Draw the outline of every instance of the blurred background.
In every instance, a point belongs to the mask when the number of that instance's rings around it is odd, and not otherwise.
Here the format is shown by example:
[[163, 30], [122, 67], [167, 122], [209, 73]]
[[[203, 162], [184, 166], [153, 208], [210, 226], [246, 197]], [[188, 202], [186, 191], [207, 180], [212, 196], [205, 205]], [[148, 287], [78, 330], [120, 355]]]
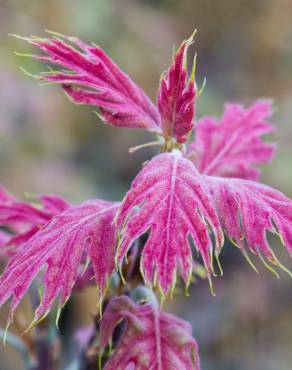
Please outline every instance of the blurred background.
[[[195, 44], [190, 51], [198, 53], [197, 77], [199, 86], [206, 75], [207, 84], [197, 106], [197, 115], [221, 115], [224, 101], [239, 101], [247, 105], [259, 97], [273, 97], [275, 104], [274, 121], [279, 130], [270, 140], [278, 142], [278, 154], [272, 164], [263, 168], [263, 181], [292, 197], [292, 2], [288, 0], [220, 0], [216, 1], [208, 0], [83, 0], [0, 0], [0, 182], [18, 196], [23, 197], [25, 193], [58, 193], [74, 203], [92, 197], [104, 197], [111, 200], [121, 199], [143, 162], [156, 152], [147, 148], [130, 156], [128, 148], [145, 142], [150, 136], [135, 130], [121, 130], [101, 124], [90, 108], [72, 105], [57, 86], [40, 86], [21, 72], [19, 65], [34, 73], [44, 68], [37, 62], [14, 55], [14, 51], [33, 53], [29, 45], [8, 36], [8, 33], [44, 35], [44, 28], [79, 37], [86, 41], [97, 43], [155, 100], [157, 86], [161, 72], [166, 69], [171, 61], [173, 46], [177, 46], [197, 28], [198, 32]], [[199, 343], [203, 370], [292, 370], [292, 280], [284, 275], [278, 280], [258, 264], [261, 274], [254, 273], [237, 250], [228, 245], [222, 258], [224, 278], [215, 280], [216, 299], [210, 295], [206, 281], [199, 282], [192, 288], [191, 297], [176, 297], [175, 302], [169, 305], [169, 310], [177, 313], [192, 323], [194, 335]], [[76, 294], [70, 304], [72, 327], [90, 323], [89, 314], [95, 309], [96, 297], [94, 289]], [[17, 354], [0, 343], [0, 370], [21, 370], [22, 366]], [[271, 240], [278, 255], [291, 268], [291, 261], [278, 241]], [[5, 310], [1, 310], [0, 326], [5, 326]]]

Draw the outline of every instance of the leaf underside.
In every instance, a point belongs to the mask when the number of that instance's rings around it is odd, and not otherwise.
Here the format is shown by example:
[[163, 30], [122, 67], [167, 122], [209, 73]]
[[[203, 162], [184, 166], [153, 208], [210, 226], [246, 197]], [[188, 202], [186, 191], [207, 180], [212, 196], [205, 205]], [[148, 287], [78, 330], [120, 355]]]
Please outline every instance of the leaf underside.
[[122, 320], [126, 320], [126, 327], [116, 348], [105, 366], [104, 370], [122, 370], [126, 369], [153, 370], [200, 370], [200, 364], [197, 343], [191, 334], [192, 330], [191, 325], [185, 321], [171, 314], [165, 313], [158, 308], [148, 304], [142, 305], [138, 305], [133, 302], [127, 296], [120, 296], [112, 300], [108, 305], [101, 321], [101, 345], [104, 349], [109, 341], [117, 324]]

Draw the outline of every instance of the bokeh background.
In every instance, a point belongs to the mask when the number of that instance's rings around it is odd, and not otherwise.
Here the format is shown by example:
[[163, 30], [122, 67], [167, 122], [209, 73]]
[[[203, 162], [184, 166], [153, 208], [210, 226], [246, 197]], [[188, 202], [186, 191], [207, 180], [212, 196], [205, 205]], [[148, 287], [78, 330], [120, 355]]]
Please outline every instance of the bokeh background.
[[[108, 127], [100, 123], [90, 107], [78, 107], [71, 104], [57, 86], [41, 87], [22, 73], [18, 66], [22, 66], [31, 72], [37, 72], [42, 68], [39, 63], [14, 55], [15, 50], [30, 53], [34, 51], [25, 43], [8, 36], [9, 33], [43, 35], [45, 28], [80, 37], [86, 41], [93, 41], [103, 47], [109, 54], [154, 100], [160, 74], [170, 63], [173, 49], [197, 27], [198, 33], [191, 53], [198, 52], [198, 84], [207, 76], [207, 85], [197, 105], [197, 114], [220, 115], [225, 101], [238, 101], [249, 104], [259, 97], [273, 97], [275, 104], [274, 121], [279, 131], [270, 139], [278, 142], [278, 154], [272, 164], [263, 168], [263, 181], [281, 190], [292, 198], [292, 2], [288, 0], [196, 0], [83, 0], [0, 0], [0, 182], [21, 198], [26, 193], [58, 193], [74, 203], [92, 197], [104, 197], [108, 199], [120, 199], [141, 167], [141, 163], [156, 152], [147, 148], [132, 155], [128, 154], [128, 148], [144, 142], [150, 137], [139, 131]], [[199, 342], [203, 370], [292, 370], [292, 280], [282, 273], [280, 281], [258, 264], [261, 274], [254, 273], [237, 250], [227, 245], [222, 260], [225, 273], [223, 278], [215, 280], [216, 299], [210, 295], [206, 281], [198, 282], [192, 289], [190, 298], [177, 297], [175, 302], [169, 305], [170, 310], [192, 322], [194, 335]], [[95, 309], [95, 294], [90, 291], [75, 295], [70, 303], [72, 328], [90, 322], [89, 313]], [[21, 361], [12, 349], [0, 345], [0, 370], [22, 370]], [[272, 240], [279, 257], [291, 268], [291, 261], [278, 241]], [[5, 318], [1, 312], [0, 325], [5, 326]]]

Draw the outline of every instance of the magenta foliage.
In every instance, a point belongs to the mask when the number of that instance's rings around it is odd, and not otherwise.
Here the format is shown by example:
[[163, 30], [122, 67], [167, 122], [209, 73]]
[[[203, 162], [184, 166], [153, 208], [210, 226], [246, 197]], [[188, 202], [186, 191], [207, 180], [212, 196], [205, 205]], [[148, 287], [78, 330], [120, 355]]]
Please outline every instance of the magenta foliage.
[[96, 46], [86, 44], [77, 38], [59, 35], [53, 37], [43, 38], [26, 38], [30, 43], [37, 47], [45, 53], [45, 55], [35, 57], [41, 61], [66, 68], [66, 71], [44, 72], [37, 77], [42, 80], [57, 82], [62, 84], [64, 89], [74, 102], [80, 104], [86, 104], [98, 106], [104, 121], [118, 127], [143, 128], [152, 131], [160, 132], [160, 119], [157, 109], [142, 90], [110, 59], [102, 49]]
[[75, 207], [69, 208], [56, 216], [25, 243], [15, 256], [11, 258], [0, 280], [0, 306], [12, 295], [10, 318], [11, 321], [15, 310], [32, 281], [43, 266], [48, 265], [44, 276], [43, 283], [45, 287], [41, 302], [35, 314], [35, 320], [39, 319], [49, 312], [55, 298], [59, 297], [59, 305], [63, 306], [70, 295], [74, 284], [80, 273], [82, 258], [85, 252], [92, 262], [100, 297], [103, 295], [107, 280], [114, 268], [114, 259], [116, 243], [115, 228], [113, 224], [113, 219], [119, 204], [100, 200], [92, 200]]
[[190, 146], [190, 152], [194, 151], [194, 161], [199, 171], [207, 175], [244, 178], [253, 180], [259, 178], [259, 170], [254, 167], [255, 165], [268, 162], [272, 159], [275, 149], [274, 145], [263, 142], [259, 137], [263, 135], [272, 132], [275, 127], [265, 120], [271, 116], [271, 101], [258, 101], [245, 110], [241, 104], [226, 104], [222, 118], [218, 121], [212, 117], [204, 117], [198, 120], [196, 127], [196, 133], [195, 140]]
[[1, 251], [3, 254], [10, 255], [14, 254], [21, 245], [25, 242], [49, 221], [54, 216], [68, 208], [69, 205], [66, 201], [59, 197], [54, 195], [43, 195], [39, 196], [36, 204], [30, 204], [26, 202], [20, 201], [10, 194], [2, 187], [0, 189], [0, 226], [8, 227], [11, 232], [10, 236], [6, 238], [6, 242], [1, 244], [2, 248]]
[[275, 255], [269, 246], [266, 237], [266, 231], [278, 234], [284, 244], [292, 256], [292, 201], [278, 191], [270, 187], [252, 181], [241, 179], [228, 179], [216, 177], [206, 176], [205, 179], [212, 195], [221, 224], [227, 235], [246, 253], [247, 248], [260, 257], [265, 257], [274, 264], [282, 267]]
[[[12, 296], [10, 321], [18, 304], [41, 269], [47, 265], [43, 280], [44, 290], [40, 304], [35, 313], [36, 322], [49, 312], [55, 299], [63, 306], [70, 295], [74, 285], [82, 288], [94, 274], [101, 300], [107, 283], [116, 266], [131, 280], [129, 272], [137, 274], [124, 288], [113, 279], [117, 294], [130, 291], [140, 278], [136, 269], [138, 261], [145, 283], [152, 288], [157, 286], [164, 297], [174, 290], [177, 274], [189, 285], [195, 265], [191, 248], [193, 244], [201, 257], [209, 279], [213, 270], [213, 254], [218, 259], [224, 239], [223, 232], [238, 246], [251, 263], [248, 252], [258, 255], [266, 266], [277, 274], [269, 263], [278, 266], [292, 275], [278, 260], [266, 239], [267, 231], [278, 234], [292, 256], [292, 201], [276, 190], [252, 181], [258, 179], [259, 171], [256, 165], [271, 161], [276, 146], [262, 141], [262, 135], [272, 132], [274, 128], [267, 120], [271, 114], [271, 102], [259, 100], [248, 108], [235, 104], [227, 104], [219, 121], [211, 117], [204, 117], [198, 120], [194, 140], [185, 151], [184, 145], [194, 127], [195, 101], [197, 94], [194, 78], [195, 64], [189, 78], [186, 63], [188, 46], [193, 42], [193, 36], [181, 44], [169, 69], [163, 74], [157, 100], [158, 110], [145, 94], [99, 47], [86, 44], [76, 38], [54, 34], [47, 38], [24, 38], [45, 53], [35, 59], [67, 69], [40, 73], [38, 79], [59, 83], [74, 102], [98, 106], [103, 119], [114, 126], [146, 129], [159, 135], [162, 152], [146, 164], [135, 179], [121, 204], [92, 199], [74, 208], [58, 197], [40, 196], [40, 206], [20, 202], [0, 188], [0, 226], [8, 227], [13, 237], [7, 235], [6, 231], [0, 231], [0, 245], [3, 252], [8, 244], [18, 246], [0, 279], [0, 306]], [[192, 336], [189, 324], [160, 310], [156, 303], [138, 305], [123, 295], [109, 301], [101, 322], [101, 346], [104, 350], [119, 322], [125, 320], [124, 332], [105, 366], [106, 370], [155, 369], [200, 369], [197, 345]], [[140, 254], [140, 244], [134, 242], [148, 232], [148, 237]], [[131, 250], [129, 271], [123, 266], [130, 248]]]
[[[214, 233], [217, 255], [223, 243], [222, 231], [207, 188], [202, 178], [191, 161], [182, 157], [181, 152], [176, 150], [171, 153], [160, 154], [152, 159], [142, 170], [133, 182], [130, 190], [123, 201], [117, 220], [117, 224], [121, 234], [121, 243], [117, 253], [119, 263], [122, 263], [123, 258], [134, 241], [149, 229], [150, 235], [144, 247], [142, 254], [142, 271], [147, 283], [155, 285], [157, 279], [158, 285], [164, 294], [168, 293], [169, 289], [174, 286], [177, 268], [184, 280], [188, 285], [192, 272], [192, 254], [188, 239], [191, 235], [197, 249], [201, 254], [207, 273], [212, 271], [211, 257], [212, 253], [212, 242], [209, 229]], [[136, 206], [141, 208], [137, 211]]]
[[[191, 161], [183, 157], [177, 149], [170, 153], [164, 153], [153, 158], [142, 170], [133, 183], [122, 204], [117, 219], [117, 223], [121, 236], [117, 257], [120, 264], [134, 241], [149, 230], [150, 234], [142, 252], [141, 261], [141, 270], [146, 283], [153, 286], [157, 284], [164, 295], [175, 285], [177, 271], [181, 276], [188, 285], [192, 272], [192, 255], [188, 237], [192, 237], [195, 246], [200, 253], [207, 273], [213, 272], [212, 257], [214, 250], [217, 260], [223, 243], [222, 229], [241, 248], [245, 256], [249, 258], [246, 252], [247, 248], [259, 256], [267, 267], [271, 269], [263, 257], [290, 273], [278, 260], [273, 252], [269, 247], [266, 238], [266, 231], [268, 230], [279, 235], [292, 255], [292, 201], [276, 190], [249, 180], [241, 179], [230, 179], [200, 175]], [[215, 247], [213, 251], [211, 233], [214, 237]]]
[[178, 142], [182, 143], [186, 141], [189, 133], [193, 128], [193, 122], [195, 111], [195, 106], [194, 106], [196, 94], [194, 77], [193, 72], [189, 80], [187, 74], [187, 50], [193, 40], [193, 35], [191, 38], [183, 42], [175, 55], [173, 63], [167, 71], [162, 76], [157, 102], [162, 122], [161, 124], [164, 135], [168, 137], [175, 137]]
[[4, 225], [3, 224], [11, 226], [29, 225], [33, 224], [34, 225], [39, 223], [42, 224], [46, 223], [53, 215], [68, 208], [69, 205], [66, 201], [59, 197], [54, 195], [42, 195], [38, 197], [38, 198], [41, 203], [41, 207], [35, 206], [28, 203], [17, 200], [14, 196], [10, 194], [2, 187], [0, 189], [0, 224]]
[[90, 285], [95, 285], [95, 282], [93, 278], [95, 274], [94, 269], [92, 262], [90, 262], [86, 270], [84, 272], [84, 266], [88, 261], [88, 256], [85, 252], [82, 259], [82, 265], [81, 263], [80, 269], [82, 273], [79, 274], [74, 286], [74, 290], [81, 290], [86, 287]]
[[124, 331], [114, 352], [105, 366], [104, 370], [116, 370], [135, 369], [146, 370], [150, 369], [157, 370], [200, 370], [200, 364], [197, 343], [191, 334], [192, 330], [190, 324], [182, 320], [171, 314], [166, 313], [160, 310], [158, 306], [151, 304], [140, 305], [136, 304], [129, 298], [125, 296], [121, 296], [111, 300], [108, 305], [101, 321], [101, 345], [104, 349], [109, 341], [117, 324], [122, 320], [127, 321]]

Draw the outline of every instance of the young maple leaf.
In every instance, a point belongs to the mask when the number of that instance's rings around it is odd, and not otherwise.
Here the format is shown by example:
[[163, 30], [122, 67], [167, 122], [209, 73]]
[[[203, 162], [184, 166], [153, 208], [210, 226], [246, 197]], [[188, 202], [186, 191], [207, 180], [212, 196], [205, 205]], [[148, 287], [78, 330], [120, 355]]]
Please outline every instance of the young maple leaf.
[[200, 172], [207, 175], [211, 175], [229, 177], [236, 177], [256, 180], [259, 176], [259, 170], [254, 167], [254, 165], [270, 162], [275, 151], [275, 145], [263, 142], [260, 138], [261, 135], [273, 132], [275, 127], [265, 120], [271, 116], [271, 101], [256, 101], [250, 108], [244, 109], [242, 105], [236, 104], [226, 104], [222, 117], [219, 123], [214, 117], [204, 117], [198, 120], [196, 127], [196, 132], [195, 141], [189, 145], [189, 149], [194, 155], [194, 162]]
[[[158, 110], [146, 96], [109, 58], [100, 48], [87, 45], [75, 38], [55, 34], [48, 38], [26, 38], [29, 42], [44, 51], [45, 55], [34, 57], [45, 62], [67, 68], [67, 71], [57, 71], [41, 74], [37, 78], [60, 83], [75, 102], [97, 105], [100, 109], [104, 119], [116, 126], [145, 128], [164, 137], [163, 150], [171, 153], [158, 155], [148, 163], [134, 181], [130, 190], [124, 200], [117, 219], [117, 225], [121, 235], [120, 244], [116, 258], [119, 266], [134, 240], [147, 231], [151, 232], [142, 253], [141, 267], [146, 282], [152, 285], [157, 282], [164, 295], [174, 286], [177, 271], [188, 284], [192, 267], [192, 257], [189, 237], [193, 239], [195, 246], [201, 255], [208, 274], [213, 271], [212, 256], [214, 249], [217, 258], [223, 242], [222, 228], [226, 231], [226, 223], [230, 228], [228, 204], [230, 200], [223, 197], [221, 191], [216, 193], [210, 186], [208, 178], [199, 174], [206, 175], [258, 179], [259, 172], [255, 165], [270, 161], [274, 152], [275, 146], [262, 141], [261, 136], [272, 131], [274, 127], [266, 121], [271, 112], [271, 104], [267, 101], [259, 101], [247, 109], [237, 104], [230, 104], [226, 106], [222, 119], [218, 122], [211, 117], [204, 117], [198, 121], [195, 141], [190, 144], [188, 156], [195, 155], [194, 164], [178, 155], [178, 151], [170, 152], [176, 148], [181, 148], [181, 143], [185, 142], [193, 125], [196, 91], [193, 73], [187, 79], [186, 52], [193, 38], [183, 42], [175, 56], [173, 63], [163, 76], [158, 95]], [[247, 196], [246, 190], [237, 186], [236, 197], [232, 186], [232, 208], [239, 211], [233, 214], [236, 232], [228, 234], [237, 241], [239, 231], [250, 249], [259, 251], [275, 263], [275, 259], [261, 238], [260, 246], [254, 246], [255, 235], [247, 231], [247, 224], [242, 234], [242, 216], [245, 211], [239, 199], [248, 203], [252, 209], [261, 209], [260, 229], [263, 236], [267, 230], [279, 232], [289, 249], [290, 214], [285, 214], [285, 207], [276, 210], [269, 206], [273, 203], [274, 189], [266, 196], [264, 206], [263, 200], [251, 195]], [[281, 195], [284, 203], [289, 211], [291, 200]], [[209, 190], [218, 196], [213, 200]], [[82, 86], [78, 90], [74, 85]], [[249, 217], [246, 222], [253, 222]], [[278, 230], [271, 220], [277, 224]]]
[[115, 126], [120, 127], [141, 128], [160, 133], [160, 117], [157, 109], [147, 96], [106, 54], [100, 47], [86, 44], [77, 38], [51, 33], [51, 37], [45, 38], [33, 37], [24, 39], [44, 52], [44, 55], [36, 55], [32, 57], [47, 63], [66, 68], [65, 70], [43, 72], [37, 76], [38, 79], [62, 84], [64, 90], [75, 103], [80, 104], [94, 105], [98, 107], [104, 121]]
[[223, 243], [222, 230], [234, 241], [238, 244], [247, 258], [247, 248], [259, 256], [267, 267], [273, 271], [264, 258], [291, 274], [278, 260], [266, 241], [266, 231], [277, 233], [292, 255], [292, 201], [276, 190], [249, 180], [239, 179], [231, 179], [200, 175], [192, 162], [182, 156], [177, 149], [170, 153], [164, 153], [153, 158], [142, 170], [133, 182], [130, 190], [123, 201], [117, 219], [117, 225], [120, 231], [120, 243], [117, 253], [117, 261], [120, 266], [127, 252], [135, 240], [148, 231], [149, 236], [142, 252], [141, 263], [141, 271], [147, 284], [154, 287], [157, 283], [164, 296], [174, 287], [177, 271], [188, 285], [192, 270], [192, 256], [190, 242], [191, 237], [196, 248], [200, 252], [206, 270], [209, 275], [213, 272], [212, 257], [214, 250], [217, 260]]
[[268, 186], [251, 181], [242, 179], [229, 179], [209, 176], [205, 176], [205, 180], [212, 195], [221, 224], [226, 233], [233, 242], [241, 248], [243, 252], [247, 257], [246, 250], [248, 249], [260, 257], [266, 266], [271, 270], [277, 274], [266, 262], [264, 257], [273, 264], [282, 268], [292, 275], [278, 260], [272, 250], [269, 246], [266, 237], [266, 231], [278, 234], [284, 244], [292, 257], [292, 201], [278, 191]]
[[188, 79], [187, 62], [187, 51], [193, 40], [194, 34], [187, 40], [183, 41], [174, 57], [172, 64], [162, 77], [157, 98], [158, 109], [150, 100], [140, 87], [135, 84], [107, 55], [99, 46], [87, 44], [77, 38], [50, 32], [50, 36], [46, 38], [33, 37], [25, 38], [20, 37], [43, 51], [44, 55], [32, 55], [32, 57], [49, 64], [64, 68], [66, 70], [51, 70], [38, 74], [37, 79], [61, 84], [64, 90], [75, 103], [97, 106], [104, 121], [118, 127], [142, 128], [164, 136], [165, 140], [180, 143], [186, 142], [189, 132], [193, 129], [194, 109], [196, 90], [194, 78], [195, 70], [195, 62], [190, 76]]
[[42, 195], [38, 197], [39, 204], [30, 204], [26, 202], [20, 201], [6, 191], [4, 187], [0, 187], [0, 226], [8, 227], [11, 233], [7, 233], [6, 241], [2, 243], [1, 253], [8, 256], [14, 254], [21, 245], [25, 242], [49, 221], [54, 216], [68, 208], [69, 204], [63, 199], [54, 195]]
[[[196, 94], [194, 76], [194, 71], [192, 73], [190, 78], [187, 77], [187, 51], [193, 40], [193, 35], [188, 39], [183, 42], [175, 55], [173, 63], [163, 75], [161, 81], [160, 88], [158, 94], [157, 102], [161, 118], [161, 125], [163, 133], [166, 137], [175, 137], [180, 144], [187, 140], [189, 132], [193, 129], [193, 122], [195, 111], [195, 100]], [[193, 71], [195, 70], [195, 61], [194, 63]]]
[[116, 233], [113, 219], [119, 204], [100, 200], [90, 200], [78, 206], [69, 208], [52, 218], [45, 226], [32, 236], [10, 260], [0, 279], [0, 306], [12, 296], [11, 309], [8, 322], [11, 322], [16, 308], [33, 280], [43, 266], [48, 265], [43, 280], [44, 290], [41, 302], [35, 313], [35, 321], [39, 320], [49, 312], [55, 298], [59, 297], [59, 305], [63, 306], [69, 297], [80, 272], [80, 266], [83, 260], [83, 255], [87, 254], [92, 263], [100, 296], [102, 297], [108, 278], [114, 270], [114, 259], [116, 244]]
[[56, 196], [52, 196], [48, 195], [39, 196], [40, 206], [34, 205], [24, 202], [17, 200], [14, 196], [10, 194], [2, 187], [0, 189], [0, 223], [8, 226], [15, 227], [20, 227], [22, 226], [40, 223], [42, 224], [46, 222], [51, 218], [53, 214], [57, 213], [67, 208], [70, 205], [62, 199]]
[[211, 257], [213, 252], [212, 239], [209, 230], [214, 234], [216, 255], [218, 255], [223, 242], [223, 237], [219, 222], [207, 188], [202, 178], [191, 161], [182, 157], [181, 152], [176, 150], [171, 153], [160, 154], [152, 159], [142, 170], [133, 182], [130, 190], [124, 199], [117, 218], [117, 225], [121, 234], [120, 245], [117, 252], [117, 260], [120, 265], [128, 250], [134, 241], [150, 229], [150, 234], [142, 253], [141, 262], [142, 272], [147, 283], [151, 285], [157, 283], [163, 294], [167, 294], [175, 284], [177, 268], [185, 283], [189, 284], [192, 272], [192, 254], [189, 239], [190, 235], [201, 255], [206, 269], [209, 274], [212, 270]]
[[101, 347], [104, 349], [109, 342], [115, 328], [121, 320], [126, 320], [126, 326], [118, 343], [116, 348], [104, 368], [106, 370], [119, 370], [132, 369], [147, 370], [151, 369], [168, 370], [200, 370], [200, 362], [197, 343], [191, 334], [192, 330], [191, 325], [185, 321], [171, 314], [166, 313], [160, 310], [158, 306], [151, 304], [137, 305], [129, 298], [125, 296], [120, 296], [111, 300], [106, 309], [101, 321]]

